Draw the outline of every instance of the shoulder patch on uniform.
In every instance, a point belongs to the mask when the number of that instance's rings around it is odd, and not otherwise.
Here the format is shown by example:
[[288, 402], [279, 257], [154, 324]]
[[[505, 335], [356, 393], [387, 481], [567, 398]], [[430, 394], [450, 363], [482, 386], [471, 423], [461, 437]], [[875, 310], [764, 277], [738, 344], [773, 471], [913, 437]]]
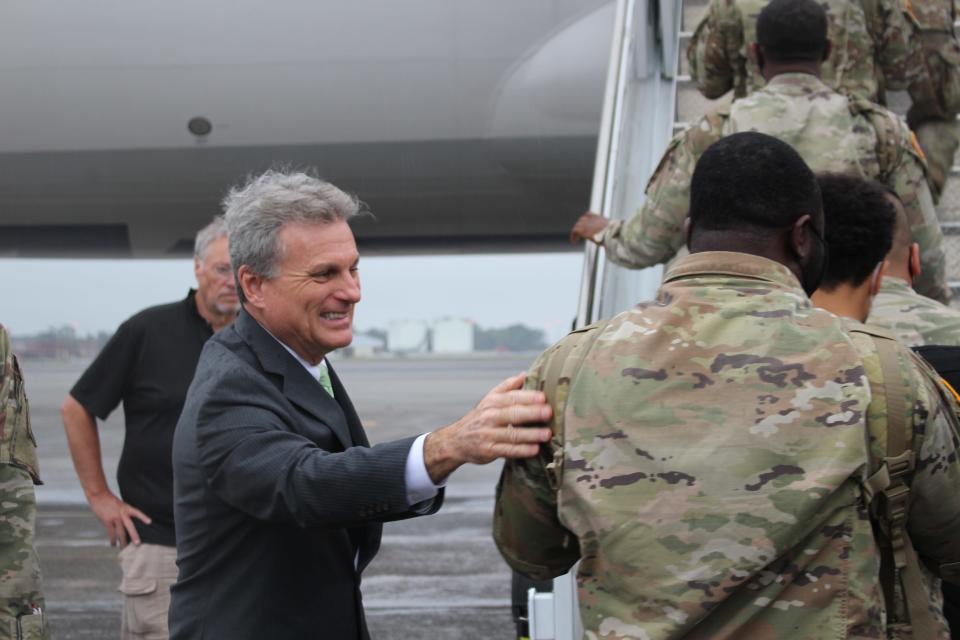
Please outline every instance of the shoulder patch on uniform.
[[919, 143], [915, 133], [912, 131], [909, 132], [911, 146], [915, 153], [926, 163], [927, 159], [925, 154]]
[[912, 0], [904, 0], [904, 11], [914, 22], [914, 24], [919, 25], [919, 20], [915, 12], [913, 5]]

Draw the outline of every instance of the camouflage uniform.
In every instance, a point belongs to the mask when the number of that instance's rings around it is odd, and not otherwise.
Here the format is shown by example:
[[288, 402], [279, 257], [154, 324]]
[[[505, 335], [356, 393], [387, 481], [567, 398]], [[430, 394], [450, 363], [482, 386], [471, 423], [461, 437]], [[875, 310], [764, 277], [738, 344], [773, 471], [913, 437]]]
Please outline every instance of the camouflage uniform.
[[[911, 429], [912, 450], [917, 452], [916, 469], [910, 482], [910, 509], [907, 524], [908, 533], [917, 552], [928, 560], [929, 566], [947, 565], [960, 559], [960, 542], [957, 538], [960, 478], [960, 462], [956, 459], [959, 448], [956, 407], [942, 405], [932, 379], [940, 378], [931, 370], [927, 373], [914, 365], [911, 355], [905, 346], [898, 345], [900, 368], [912, 396], [902, 402], [908, 408], [906, 420]], [[862, 361], [873, 394], [867, 413], [867, 431], [872, 460], [882, 460], [886, 454], [888, 427], [883, 368], [873, 339], [856, 330], [849, 333]], [[949, 627], [943, 615], [943, 602], [939, 579], [921, 562], [921, 583], [934, 618], [936, 638], [951, 639]], [[897, 640], [915, 637], [909, 631], [906, 607], [902, 591], [896, 590], [893, 609], [887, 611], [888, 636]], [[861, 328], [870, 330], [859, 322], [845, 318], [844, 325], [848, 330]]]
[[[915, 38], [915, 26], [901, 8], [899, 0], [827, 0], [824, 4], [828, 19], [828, 37], [833, 47], [822, 68], [822, 79], [832, 88], [873, 101], [883, 101], [883, 89], [904, 89], [922, 74], [922, 62]], [[764, 80], [756, 64], [747, 54], [747, 45], [756, 42], [756, 20], [761, 11], [770, 0], [712, 0], [688, 47], [687, 55], [692, 75], [700, 91], [708, 98], [717, 98], [733, 88], [736, 97], [742, 97], [764, 86]]]
[[960, 346], [960, 311], [939, 303], [916, 293], [907, 282], [902, 279], [888, 276], [883, 278], [880, 290], [873, 302], [868, 323], [890, 329], [900, 341], [908, 346], [938, 345], [951, 346]]
[[[639, 305], [598, 328], [577, 373], [561, 378], [549, 400], [556, 406], [566, 398], [565, 411], [556, 413], [554, 441], [539, 458], [506, 462], [498, 489], [493, 536], [510, 566], [537, 579], [560, 575], [582, 557], [577, 578], [581, 614], [588, 639], [787, 638], [794, 640], [885, 637], [885, 609], [878, 580], [879, 554], [859, 486], [868, 462], [864, 419], [873, 407], [861, 355], [837, 317], [812, 307], [793, 274], [779, 263], [739, 253], [709, 252], [682, 257], [670, 268], [656, 301]], [[958, 446], [949, 425], [937, 414], [916, 431], [918, 452], [931, 464], [923, 469], [923, 497], [914, 502], [909, 518], [931, 525], [917, 533], [917, 541], [936, 551], [960, 534], [960, 461], [948, 458]], [[538, 359], [528, 374], [527, 386], [542, 388], [554, 346]], [[932, 416], [925, 395], [916, 406], [916, 416]]]
[[671, 259], [683, 245], [683, 224], [689, 209], [690, 181], [696, 162], [710, 144], [729, 134], [753, 130], [776, 137], [794, 147], [814, 171], [852, 172], [884, 183], [901, 196], [914, 239], [920, 245], [923, 273], [916, 283], [918, 292], [945, 302], [950, 295], [946, 280], [942, 234], [925, 177], [922, 157], [905, 123], [898, 116], [871, 102], [850, 99], [832, 90], [811, 74], [789, 73], [776, 76], [766, 87], [729, 105], [714, 110], [672, 140], [646, 188], [647, 198], [640, 210], [626, 221], [614, 220], [596, 239], [603, 244], [611, 261], [630, 268], [643, 268]]
[[960, 46], [954, 34], [955, 7], [952, 0], [913, 0], [908, 4], [920, 27], [918, 42], [922, 44], [922, 55], [925, 73], [909, 87], [912, 105], [908, 113], [907, 118], [926, 154], [929, 165], [931, 188], [935, 196], [939, 197], [954, 161], [955, 154], [960, 143], [960, 129], [957, 122], [957, 115], [960, 110]]
[[35, 518], [36, 514], [34, 484], [40, 484], [37, 462], [36, 442], [30, 427], [29, 407], [18, 362], [11, 350], [9, 338], [4, 328], [0, 324], [0, 399], [3, 403], [3, 410], [0, 414], [0, 541], [0, 555], [3, 559], [0, 583], [0, 640], [29, 639], [46, 638], [48, 633], [43, 622], [44, 599], [42, 594], [40, 568], [34, 545]]

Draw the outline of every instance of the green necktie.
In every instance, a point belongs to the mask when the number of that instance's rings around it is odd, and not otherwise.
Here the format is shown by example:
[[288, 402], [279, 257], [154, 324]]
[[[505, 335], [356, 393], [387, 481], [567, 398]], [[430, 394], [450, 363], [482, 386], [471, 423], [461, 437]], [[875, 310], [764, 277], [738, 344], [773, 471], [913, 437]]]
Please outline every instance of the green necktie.
[[328, 369], [328, 366], [320, 366], [319, 382], [323, 388], [332, 398], [335, 397], [333, 391], [332, 384]]

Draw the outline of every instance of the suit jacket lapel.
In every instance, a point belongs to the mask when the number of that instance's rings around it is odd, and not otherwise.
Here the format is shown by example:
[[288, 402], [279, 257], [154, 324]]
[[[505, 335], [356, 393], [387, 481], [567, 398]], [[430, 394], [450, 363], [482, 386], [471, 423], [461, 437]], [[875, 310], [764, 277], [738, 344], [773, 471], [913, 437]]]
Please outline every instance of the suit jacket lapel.
[[[345, 450], [357, 442], [351, 437], [353, 430], [348, 422], [347, 411], [324, 391], [317, 380], [313, 380], [305, 368], [290, 355], [276, 339], [243, 309], [234, 323], [235, 330], [250, 346], [256, 355], [265, 371], [282, 377], [282, 392], [292, 402], [300, 407], [329, 428], [337, 437]], [[335, 395], [346, 400], [350, 412], [356, 420], [356, 415], [338, 379], [333, 383]], [[335, 376], [331, 375], [332, 382]]]

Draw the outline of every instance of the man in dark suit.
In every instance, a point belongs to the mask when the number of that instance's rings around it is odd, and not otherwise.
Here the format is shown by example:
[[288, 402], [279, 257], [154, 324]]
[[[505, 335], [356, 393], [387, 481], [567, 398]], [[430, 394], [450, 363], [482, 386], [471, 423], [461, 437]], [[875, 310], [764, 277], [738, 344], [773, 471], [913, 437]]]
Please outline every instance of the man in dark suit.
[[353, 640], [368, 638], [359, 589], [361, 573], [379, 549], [381, 522], [434, 513], [441, 505], [444, 479], [464, 462], [485, 463], [500, 457], [531, 457], [550, 436], [549, 428], [514, 429], [513, 425], [546, 421], [551, 414], [540, 392], [521, 390], [523, 375], [503, 381], [461, 420], [431, 433], [371, 447], [343, 386], [325, 360], [326, 353], [351, 343], [353, 310], [360, 297], [357, 248], [347, 221], [359, 211], [358, 201], [330, 184], [301, 173], [267, 172], [226, 196], [225, 207], [231, 258], [243, 307], [234, 325], [207, 341], [174, 436], [173, 465], [179, 577], [171, 592], [170, 629], [172, 639], [316, 638]]

